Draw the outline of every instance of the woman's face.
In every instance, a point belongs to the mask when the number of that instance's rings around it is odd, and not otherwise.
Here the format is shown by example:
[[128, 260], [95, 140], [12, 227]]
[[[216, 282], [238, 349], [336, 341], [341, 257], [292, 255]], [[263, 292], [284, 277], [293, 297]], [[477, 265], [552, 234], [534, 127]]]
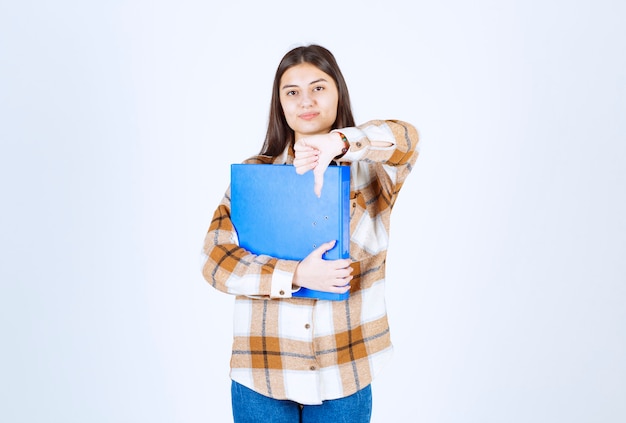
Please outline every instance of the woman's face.
[[294, 66], [285, 71], [281, 78], [279, 87], [280, 91], [280, 101], [287, 123], [294, 132], [296, 140], [311, 135], [329, 133], [336, 119], [338, 102], [338, 90], [332, 77], [311, 64], [303, 63]]

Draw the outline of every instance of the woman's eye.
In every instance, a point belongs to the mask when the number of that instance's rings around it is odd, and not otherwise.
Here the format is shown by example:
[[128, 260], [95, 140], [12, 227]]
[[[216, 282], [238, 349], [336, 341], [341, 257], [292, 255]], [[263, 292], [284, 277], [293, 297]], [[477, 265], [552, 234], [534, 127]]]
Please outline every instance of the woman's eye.
[[296, 95], [296, 91], [295, 91], [291, 90], [293, 91], [289, 91], [285, 94], [288, 96], [291, 96]]
[[314, 88], [314, 91], [320, 91], [324, 90], [324, 87], [322, 86], [318, 86]]

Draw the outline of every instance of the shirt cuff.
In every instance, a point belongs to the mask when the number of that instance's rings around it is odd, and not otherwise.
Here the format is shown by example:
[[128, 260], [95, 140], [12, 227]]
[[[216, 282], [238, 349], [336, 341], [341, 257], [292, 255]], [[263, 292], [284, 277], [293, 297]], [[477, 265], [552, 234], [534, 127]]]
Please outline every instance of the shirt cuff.
[[359, 159], [363, 156], [370, 144], [368, 139], [363, 131], [356, 127], [348, 127], [330, 131], [333, 132], [341, 132], [348, 140], [350, 147], [346, 153], [338, 161], [354, 161]]
[[279, 263], [273, 273], [272, 278], [270, 292], [270, 298], [291, 298], [293, 293], [299, 290], [300, 288], [294, 289], [292, 284], [293, 278], [297, 264], [297, 262], [283, 265]]

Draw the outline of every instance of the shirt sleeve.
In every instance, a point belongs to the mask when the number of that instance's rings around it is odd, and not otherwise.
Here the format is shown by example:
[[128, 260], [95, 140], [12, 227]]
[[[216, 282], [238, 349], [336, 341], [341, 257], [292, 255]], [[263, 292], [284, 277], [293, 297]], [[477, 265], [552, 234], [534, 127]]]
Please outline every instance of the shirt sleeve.
[[279, 259], [265, 255], [256, 255], [251, 253], [238, 245], [237, 233], [231, 220], [230, 207], [230, 187], [215, 211], [204, 242], [203, 251], [203, 277], [215, 288], [226, 293], [236, 295], [242, 295], [254, 298], [289, 298], [295, 291], [292, 287], [293, 275], [298, 264], [297, 261]]
[[413, 168], [419, 154], [418, 144], [419, 140], [418, 132], [412, 124], [398, 120], [372, 120], [356, 127], [336, 129], [345, 135], [349, 142], [351, 148], [337, 161], [344, 162], [350, 162], [361, 168], [369, 168], [368, 172], [375, 172], [391, 202], [395, 201], [398, 192], [406, 178]]

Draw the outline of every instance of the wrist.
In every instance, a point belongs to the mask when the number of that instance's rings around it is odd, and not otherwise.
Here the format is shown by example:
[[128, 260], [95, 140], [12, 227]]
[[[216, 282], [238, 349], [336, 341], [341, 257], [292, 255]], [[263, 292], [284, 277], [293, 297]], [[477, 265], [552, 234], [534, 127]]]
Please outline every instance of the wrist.
[[348, 151], [350, 147], [350, 144], [346, 136], [341, 132], [337, 131], [332, 132], [338, 135], [339, 135], [341, 141], [343, 145], [342, 146], [340, 153], [336, 156], [334, 158], [335, 160], [340, 158], [344, 156]]

